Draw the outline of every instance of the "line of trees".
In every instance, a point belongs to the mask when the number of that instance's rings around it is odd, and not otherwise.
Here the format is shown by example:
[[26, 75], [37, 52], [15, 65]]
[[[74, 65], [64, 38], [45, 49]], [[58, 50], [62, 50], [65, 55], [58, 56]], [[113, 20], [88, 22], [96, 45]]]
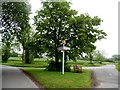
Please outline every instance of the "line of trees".
[[[69, 60], [67, 59], [75, 60], [79, 55], [83, 56], [84, 52], [85, 53], [90, 56], [91, 56], [91, 52], [97, 48], [94, 44], [97, 40], [100, 40], [105, 38], [107, 34], [102, 30], [99, 29], [99, 25], [101, 24], [102, 20], [98, 16], [92, 17], [88, 14], [82, 14], [78, 15], [77, 11], [70, 8], [71, 3], [67, 2], [42, 2], [42, 7], [41, 9], [37, 11], [36, 15], [34, 18], [34, 26], [37, 28], [33, 31], [29, 22], [30, 20], [29, 16], [30, 14], [30, 7], [31, 7], [27, 1], [25, 2], [11, 2], [3, 3], [2, 6], [2, 26], [4, 27], [3, 32], [2, 43], [3, 41], [3, 49], [7, 50], [7, 52], [9, 52], [11, 45], [12, 41], [16, 41], [20, 43], [22, 45], [23, 49], [23, 55], [22, 59], [23, 63], [32, 63], [35, 55], [39, 54], [40, 55], [43, 53], [47, 53], [47, 57], [48, 56], [52, 58], [55, 58], [54, 63], [55, 70], [57, 69], [61, 61], [62, 54], [57, 48], [61, 46], [61, 40], [66, 40], [66, 46], [70, 47], [71, 50], [65, 52], [65, 61]], [[3, 53], [2, 58], [7, 55], [6, 53]], [[4, 61], [8, 59], [10, 57], [6, 57]], [[6, 49], [5, 45], [6, 46], [8, 47]]]
[[[10, 55], [10, 50], [12, 45], [13, 45], [12, 43], [16, 44], [15, 45], [19, 43], [19, 44], [21, 44], [23, 49], [22, 60], [22, 62], [29, 63], [31, 63], [29, 62], [33, 60], [29, 60], [32, 58], [29, 58], [30, 54], [30, 49], [28, 49], [32, 47], [29, 47], [29, 45], [31, 41], [30, 39], [31, 29], [29, 22], [30, 18], [29, 19], [30, 11], [30, 6], [28, 2], [27, 1], [25, 2], [6, 2], [2, 3], [2, 27], [4, 27], [3, 31], [2, 32], [2, 46], [3, 50], [2, 57], [3, 62], [6, 62], [8, 59]], [[15, 42], [19, 42], [17, 43]]]
[[115, 54], [113, 55], [112, 56], [112, 60], [117, 62], [120, 63], [120, 55], [119, 54]]

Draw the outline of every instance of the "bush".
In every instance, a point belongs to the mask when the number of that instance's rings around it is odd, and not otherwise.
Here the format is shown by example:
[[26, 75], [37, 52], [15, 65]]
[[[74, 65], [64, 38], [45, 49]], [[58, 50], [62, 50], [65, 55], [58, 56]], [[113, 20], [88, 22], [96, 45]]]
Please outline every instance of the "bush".
[[[58, 64], [54, 63], [56, 62], [54, 61], [53, 60], [49, 62], [49, 64], [46, 69], [48, 71], [62, 71], [62, 62], [58, 62]], [[70, 72], [71, 71], [70, 66], [69, 64], [68, 66], [65, 62], [64, 69], [66, 72]]]
[[7, 63], [8, 59], [10, 56], [10, 48], [8, 47], [6, 47], [2, 49], [2, 61], [3, 63]]
[[66, 64], [65, 65], [65, 70], [66, 72], [70, 72], [71, 70], [70, 65]]
[[117, 70], [120, 71], [120, 63], [117, 63], [116, 66]]
[[2, 57], [2, 63], [7, 63], [9, 57], [8, 57], [4, 55]]
[[14, 52], [10, 53], [10, 57], [18, 57], [18, 53], [17, 53], [13, 51]]

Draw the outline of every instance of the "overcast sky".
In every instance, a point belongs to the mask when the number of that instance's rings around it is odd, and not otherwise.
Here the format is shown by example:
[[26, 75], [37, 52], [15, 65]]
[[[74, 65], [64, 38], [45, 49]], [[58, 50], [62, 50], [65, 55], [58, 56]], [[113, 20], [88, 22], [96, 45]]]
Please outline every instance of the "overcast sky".
[[[72, 1], [72, 8], [78, 11], [79, 14], [88, 13], [91, 17], [96, 16], [100, 17], [103, 21], [101, 25], [100, 24], [100, 29], [102, 29], [108, 34], [107, 39], [102, 40], [95, 43], [96, 47], [97, 45], [97, 50], [98, 50], [102, 51], [102, 49], [107, 57], [111, 57], [114, 54], [118, 54], [118, 3], [120, 0], [69, 0]], [[34, 12], [40, 8], [40, 0], [30, 0], [31, 2], [32, 7], [32, 11]]]

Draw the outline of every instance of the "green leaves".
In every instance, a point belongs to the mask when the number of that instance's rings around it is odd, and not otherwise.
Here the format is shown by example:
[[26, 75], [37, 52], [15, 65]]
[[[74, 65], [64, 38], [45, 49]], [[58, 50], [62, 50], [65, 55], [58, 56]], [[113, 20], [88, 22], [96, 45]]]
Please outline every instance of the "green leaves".
[[[18, 41], [22, 42], [23, 40], [21, 39], [23, 39], [22, 35], [23, 37], [23, 33], [26, 29], [26, 32], [29, 27], [30, 29], [29, 20], [30, 9], [25, 2], [6, 2], [2, 4], [2, 25], [5, 29], [3, 30], [4, 34], [3, 32], [3, 37], [6, 36], [4, 37], [11, 35], [9, 36], [14, 35], [14, 37], [17, 37]], [[21, 29], [18, 29], [19, 28]]]
[[101, 24], [101, 22], [102, 22], [104, 21], [100, 19], [102, 18], [98, 18], [98, 16], [95, 16], [92, 21], [92, 24], [95, 26], [97, 26]]
[[[25, 50], [26, 50], [25, 52], [28, 56], [29, 59], [29, 56], [31, 47], [30, 45], [33, 39], [31, 39], [31, 37], [32, 35], [30, 34], [34, 32], [30, 31], [31, 28], [29, 22], [30, 9], [30, 5], [27, 3], [28, 1], [24, 2], [8, 2], [2, 3], [2, 27], [4, 27], [3, 31], [3, 35], [2, 40], [5, 44], [5, 46], [8, 41], [11, 46], [9, 47], [12, 47], [12, 44], [10, 43], [15, 43], [16, 41], [20, 43], [24, 49]], [[25, 58], [28, 60], [26, 56]]]
[[[43, 44], [41, 48], [46, 48], [47, 51], [44, 52], [52, 53], [53, 57], [57, 58], [55, 57], [58, 57], [54, 55], [58, 54], [58, 51], [55, 51], [61, 44], [60, 40], [65, 39], [66, 39], [66, 46], [68, 46], [72, 49], [68, 52], [68, 54], [71, 59], [75, 59], [79, 54], [91, 52], [96, 48], [94, 45], [94, 43], [98, 40], [104, 39], [107, 34], [102, 30], [97, 29], [96, 27], [97, 27], [101, 24], [102, 20], [97, 16], [93, 17], [93, 18], [88, 15], [90, 14], [82, 14], [78, 16], [76, 10], [70, 9], [70, 3], [66, 2], [42, 2], [43, 6], [42, 9], [37, 11], [37, 14], [34, 19], [35, 19], [35, 23], [37, 32], [39, 32], [38, 35], [42, 36], [38, 39], [44, 40], [44, 46]], [[51, 42], [53, 43], [50, 43]], [[53, 54], [54, 53], [56, 54]]]
[[105, 58], [104, 53], [101, 52], [97, 50], [98, 51], [95, 51], [92, 53], [94, 58], [94, 60], [102, 61], [106, 59]]

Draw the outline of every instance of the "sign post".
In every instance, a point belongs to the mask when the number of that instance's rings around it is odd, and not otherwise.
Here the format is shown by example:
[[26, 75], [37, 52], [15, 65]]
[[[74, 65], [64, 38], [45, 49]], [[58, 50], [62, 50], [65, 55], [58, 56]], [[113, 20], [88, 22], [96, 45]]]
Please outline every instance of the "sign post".
[[62, 42], [63, 46], [58, 48], [59, 51], [60, 49], [63, 53], [63, 54], [62, 58], [63, 56], [62, 61], [62, 73], [64, 76], [64, 60], [65, 54], [65, 50], [70, 50], [70, 48], [65, 46], [66, 43], [64, 39]]
[[65, 55], [64, 51], [62, 51], [63, 53], [62, 65], [62, 74], [64, 74], [64, 55]]

